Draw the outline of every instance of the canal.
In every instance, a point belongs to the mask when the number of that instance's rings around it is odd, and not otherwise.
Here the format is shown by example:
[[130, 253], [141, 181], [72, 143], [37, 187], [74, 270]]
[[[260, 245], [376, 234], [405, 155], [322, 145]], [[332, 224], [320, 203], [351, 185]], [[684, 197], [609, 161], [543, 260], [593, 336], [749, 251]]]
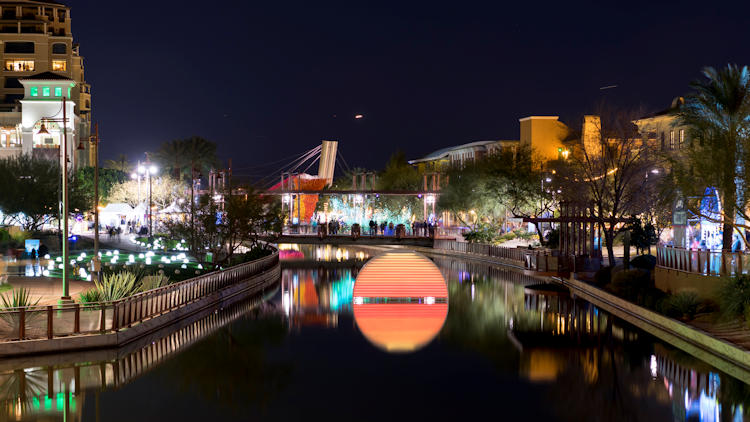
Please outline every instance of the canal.
[[[178, 420], [471, 420], [488, 418], [507, 420], [611, 421], [742, 420], [750, 400], [750, 387], [736, 374], [727, 374], [558, 289], [540, 285], [540, 281], [503, 267], [436, 255], [425, 258], [396, 255], [397, 261], [373, 260], [384, 251], [290, 245], [282, 248], [282, 278], [277, 286], [261, 295], [211, 310], [118, 351], [97, 351], [61, 356], [42, 356], [0, 361], [1, 420], [83, 420], [87, 421]], [[432, 264], [446, 282], [447, 295], [407, 293], [408, 299], [383, 292], [378, 299], [354, 292], [371, 282], [372, 289], [393, 288], [380, 281], [395, 274], [418, 289], [431, 289]]]

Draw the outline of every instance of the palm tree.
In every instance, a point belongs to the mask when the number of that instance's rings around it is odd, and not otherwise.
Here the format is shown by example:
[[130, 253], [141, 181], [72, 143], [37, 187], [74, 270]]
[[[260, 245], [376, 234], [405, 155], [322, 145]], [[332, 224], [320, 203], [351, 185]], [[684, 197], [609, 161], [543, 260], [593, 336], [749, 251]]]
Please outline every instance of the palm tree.
[[129, 172], [131, 166], [128, 159], [127, 155], [123, 154], [120, 154], [117, 159], [113, 160], [111, 159], [105, 161], [105, 165], [104, 167], [112, 169], [121, 171], [125, 173]]
[[194, 136], [186, 139], [168, 141], [163, 143], [160, 148], [154, 155], [155, 159], [160, 163], [163, 168], [171, 173], [176, 178], [191, 179], [192, 169], [205, 173], [217, 165], [218, 161], [216, 153], [217, 148], [216, 144], [201, 137]]
[[692, 139], [699, 139], [700, 145], [695, 146], [689, 153], [685, 164], [690, 165], [690, 170], [692, 186], [714, 186], [719, 190], [723, 214], [723, 249], [731, 250], [737, 212], [743, 212], [748, 201], [748, 184], [750, 177], [747, 172], [750, 164], [750, 149], [748, 145], [750, 138], [750, 72], [746, 66], [740, 67], [735, 64], [730, 64], [719, 70], [709, 67], [703, 69], [702, 73], [705, 78], [692, 82], [690, 86], [694, 91], [686, 98], [685, 103], [676, 113], [681, 123], [690, 127]]

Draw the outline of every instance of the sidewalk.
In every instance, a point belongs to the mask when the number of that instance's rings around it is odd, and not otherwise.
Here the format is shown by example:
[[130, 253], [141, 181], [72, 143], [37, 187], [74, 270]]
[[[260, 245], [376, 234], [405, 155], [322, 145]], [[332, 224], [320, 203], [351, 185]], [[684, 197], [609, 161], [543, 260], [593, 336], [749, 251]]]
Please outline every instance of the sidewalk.
[[[118, 237], [111, 237], [105, 233], [100, 233], [99, 238], [99, 245], [100, 249], [117, 249], [122, 251], [137, 252], [144, 252], [148, 250], [137, 245], [130, 240], [133, 235], [129, 234], [122, 234]], [[86, 233], [79, 235], [93, 242], [94, 233]]]
[[[39, 305], [57, 305], [62, 295], [62, 280], [56, 278], [40, 277], [9, 276], [8, 282], [14, 289], [21, 288], [29, 289], [31, 299], [35, 300], [40, 297]], [[79, 294], [84, 291], [90, 289], [95, 285], [91, 282], [73, 280], [69, 280], [69, 294], [76, 301]], [[12, 292], [7, 291], [2, 293], [9, 299]]]

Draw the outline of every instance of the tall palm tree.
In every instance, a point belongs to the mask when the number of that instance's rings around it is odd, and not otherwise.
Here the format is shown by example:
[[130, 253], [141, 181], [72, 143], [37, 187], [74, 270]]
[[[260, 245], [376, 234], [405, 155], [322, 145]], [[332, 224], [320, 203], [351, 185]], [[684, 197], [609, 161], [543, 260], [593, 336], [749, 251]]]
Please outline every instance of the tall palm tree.
[[160, 163], [165, 170], [170, 172], [176, 178], [191, 179], [192, 168], [205, 174], [219, 163], [216, 153], [217, 148], [216, 144], [201, 137], [194, 136], [186, 139], [168, 141], [163, 143], [160, 148], [154, 155], [155, 159]]
[[718, 70], [711, 67], [704, 68], [702, 72], [704, 78], [691, 83], [692, 92], [686, 99], [685, 104], [676, 112], [681, 123], [690, 127], [692, 138], [700, 141], [688, 154], [687, 161], [693, 181], [703, 186], [714, 186], [719, 190], [723, 214], [723, 249], [731, 249], [736, 217], [738, 212], [743, 212], [748, 202], [748, 189], [750, 162], [750, 72], [746, 66], [740, 67], [735, 64], [730, 64]]
[[131, 166], [128, 159], [127, 155], [121, 154], [115, 159], [110, 159], [105, 161], [105, 167], [108, 168], [121, 171], [125, 173], [129, 172]]

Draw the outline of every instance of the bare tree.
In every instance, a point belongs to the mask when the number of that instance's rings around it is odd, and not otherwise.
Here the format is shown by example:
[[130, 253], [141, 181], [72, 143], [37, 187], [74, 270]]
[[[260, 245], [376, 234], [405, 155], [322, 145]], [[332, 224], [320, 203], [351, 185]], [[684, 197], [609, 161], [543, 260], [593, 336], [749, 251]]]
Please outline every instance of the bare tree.
[[626, 228], [622, 222], [631, 217], [648, 211], [657, 188], [656, 172], [660, 165], [660, 158], [651, 142], [639, 132], [637, 126], [633, 123], [642, 113], [629, 111], [613, 110], [603, 107], [598, 115], [584, 117], [581, 130], [572, 132], [566, 143], [571, 153], [558, 170], [558, 178], [563, 185], [562, 194], [566, 200], [590, 205], [605, 242], [610, 265], [615, 262], [614, 249], [614, 237]]

